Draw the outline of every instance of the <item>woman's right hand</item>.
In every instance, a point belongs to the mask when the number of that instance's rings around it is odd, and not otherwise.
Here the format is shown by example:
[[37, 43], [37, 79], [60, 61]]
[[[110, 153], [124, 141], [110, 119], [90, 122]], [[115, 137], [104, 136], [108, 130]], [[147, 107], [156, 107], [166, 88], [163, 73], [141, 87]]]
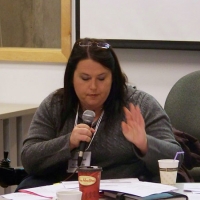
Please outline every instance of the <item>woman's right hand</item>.
[[90, 142], [93, 134], [95, 131], [94, 129], [85, 124], [79, 124], [75, 126], [71, 134], [70, 139], [70, 150], [71, 150], [78, 147], [79, 146], [81, 141]]

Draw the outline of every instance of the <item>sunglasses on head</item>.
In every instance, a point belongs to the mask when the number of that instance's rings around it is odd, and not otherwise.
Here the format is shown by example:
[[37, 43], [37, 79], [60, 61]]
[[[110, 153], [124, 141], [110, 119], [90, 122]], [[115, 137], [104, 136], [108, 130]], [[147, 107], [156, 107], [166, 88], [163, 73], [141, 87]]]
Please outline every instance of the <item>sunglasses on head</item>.
[[108, 49], [110, 46], [111, 45], [105, 42], [93, 42], [89, 41], [85, 42], [82, 41], [82, 42], [77, 43], [80, 45], [78, 46], [84, 47], [97, 45], [95, 46], [97, 47], [105, 49]]

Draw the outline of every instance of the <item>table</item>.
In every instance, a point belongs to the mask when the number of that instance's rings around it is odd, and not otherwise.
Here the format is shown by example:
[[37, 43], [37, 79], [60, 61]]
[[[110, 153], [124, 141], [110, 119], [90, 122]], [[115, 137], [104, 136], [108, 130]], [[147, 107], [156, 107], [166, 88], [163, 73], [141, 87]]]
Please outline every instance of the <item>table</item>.
[[31, 104], [14, 104], [0, 103], [0, 119], [7, 119], [12, 117], [25, 116], [23, 115], [33, 114], [36, 110], [38, 106], [39, 105]]
[[[189, 200], [199, 200], [200, 198], [200, 194], [192, 194], [191, 192], [187, 192], [183, 191], [184, 185], [185, 184], [190, 184], [188, 185], [192, 184], [195, 185], [193, 184], [197, 185], [198, 189], [200, 187], [200, 183], [178, 183], [174, 186], [178, 188], [179, 189], [174, 192], [182, 193], [188, 196]], [[101, 198], [98, 200], [112, 200], [109, 198]], [[5, 200], [5, 198], [2, 198], [0, 195], [0, 200], [3, 199], [1, 200]], [[39, 200], [40, 198], [40, 196], [36, 196], [38, 197]], [[19, 199], [19, 196], [17, 196], [17, 199]], [[48, 193], [48, 190], [47, 191]], [[24, 200], [24, 197], [23, 198]]]
[[174, 191], [180, 193], [187, 195], [189, 200], [199, 200], [200, 198], [200, 194], [192, 194], [192, 192], [187, 192], [183, 191], [184, 185], [185, 184], [193, 184], [197, 185], [198, 188], [200, 188], [200, 183], [176, 183], [175, 187], [179, 188], [178, 189], [177, 191]]
[[[1, 135], [1, 136], [3, 140], [3, 150], [5, 151], [9, 151], [10, 149], [9, 145], [10, 139], [9, 127], [10, 125], [9, 119], [12, 118], [16, 118], [16, 123], [17, 141], [18, 142], [17, 146], [22, 146], [22, 116], [28, 115], [30, 114], [34, 114], [38, 106], [39, 105], [20, 104], [10, 104], [0, 103], [0, 120], [4, 121], [3, 122], [3, 135]], [[21, 164], [20, 158], [18, 157], [17, 164]], [[19, 154], [20, 149], [18, 149], [18, 156]]]
[[[29, 104], [14, 104], [0, 103], [0, 159], [3, 159], [3, 154], [4, 150], [9, 152], [9, 157], [11, 160], [13, 168], [16, 164], [16, 166], [21, 166], [21, 161], [20, 156], [23, 139], [23, 122], [22, 117], [25, 116], [29, 115], [34, 114], [38, 106], [39, 105]], [[10, 127], [11, 125], [15, 125], [14, 126], [12, 134], [10, 132]]]

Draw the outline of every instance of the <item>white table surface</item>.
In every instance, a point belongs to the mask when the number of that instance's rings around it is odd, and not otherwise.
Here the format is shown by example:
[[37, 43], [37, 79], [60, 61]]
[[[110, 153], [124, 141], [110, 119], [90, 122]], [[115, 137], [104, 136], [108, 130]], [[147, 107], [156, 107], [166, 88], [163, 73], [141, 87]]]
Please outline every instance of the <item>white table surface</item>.
[[6, 119], [14, 117], [22, 116], [32, 114], [35, 112], [38, 106], [39, 105], [29, 104], [12, 104], [0, 103], [0, 119]]
[[199, 187], [200, 187], [200, 183], [180, 183], [176, 183], [175, 187], [179, 188], [178, 189], [178, 190], [174, 192], [176, 192], [184, 194], [188, 196], [189, 200], [200, 200], [200, 194], [194, 194], [191, 192], [187, 192], [183, 191], [184, 187], [185, 184], [194, 184], [198, 186]]

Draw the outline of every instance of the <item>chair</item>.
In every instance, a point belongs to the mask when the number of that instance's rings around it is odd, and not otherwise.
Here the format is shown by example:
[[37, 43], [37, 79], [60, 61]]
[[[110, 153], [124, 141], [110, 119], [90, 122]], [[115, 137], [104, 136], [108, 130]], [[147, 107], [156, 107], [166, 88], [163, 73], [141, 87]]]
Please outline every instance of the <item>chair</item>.
[[17, 185], [24, 179], [27, 174], [23, 167], [19, 168], [21, 167], [14, 168], [10, 167], [10, 161], [8, 157], [8, 152], [6, 151], [4, 151], [4, 158], [1, 160], [0, 165], [0, 186], [4, 188], [9, 187], [7, 186]]
[[[164, 108], [169, 117], [174, 128], [190, 135], [197, 139], [198, 143], [200, 140], [200, 71], [196, 71], [191, 73], [190, 73], [179, 79], [174, 85], [170, 91], [166, 99], [165, 103]], [[188, 171], [192, 177], [193, 177], [195, 182], [200, 182], [200, 162], [198, 167], [195, 167]]]

